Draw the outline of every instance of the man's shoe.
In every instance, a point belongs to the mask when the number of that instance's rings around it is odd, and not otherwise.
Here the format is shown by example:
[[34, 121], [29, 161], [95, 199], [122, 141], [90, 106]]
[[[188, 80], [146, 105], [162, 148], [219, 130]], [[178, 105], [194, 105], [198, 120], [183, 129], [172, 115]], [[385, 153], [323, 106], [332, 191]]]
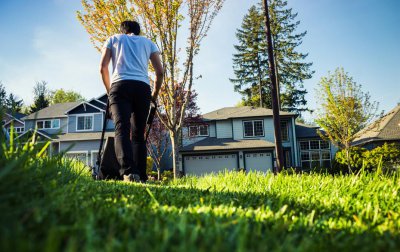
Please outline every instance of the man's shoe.
[[128, 175], [123, 175], [123, 181], [126, 182], [140, 182], [140, 176], [136, 174], [130, 174]]

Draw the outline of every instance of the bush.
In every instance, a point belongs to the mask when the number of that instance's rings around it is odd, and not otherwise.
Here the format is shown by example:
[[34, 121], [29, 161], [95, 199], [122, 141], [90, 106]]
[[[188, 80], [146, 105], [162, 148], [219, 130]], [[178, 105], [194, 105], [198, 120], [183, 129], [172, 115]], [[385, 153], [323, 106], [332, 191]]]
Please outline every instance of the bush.
[[365, 168], [369, 170], [374, 170], [378, 168], [378, 167], [382, 167], [383, 171], [385, 172], [389, 171], [393, 171], [399, 168], [400, 164], [400, 146], [397, 144], [389, 144], [385, 143], [385, 144], [370, 151], [364, 152], [365, 164]]
[[[385, 144], [372, 150], [368, 150], [364, 148], [356, 147], [350, 148], [350, 165], [353, 172], [357, 172], [362, 169], [369, 171], [377, 171], [379, 170], [385, 172], [395, 171], [400, 165], [400, 146], [397, 144], [389, 144], [385, 143]], [[344, 149], [337, 152], [335, 158], [333, 166], [333, 172], [348, 172], [348, 164], [346, 155], [346, 151]]]

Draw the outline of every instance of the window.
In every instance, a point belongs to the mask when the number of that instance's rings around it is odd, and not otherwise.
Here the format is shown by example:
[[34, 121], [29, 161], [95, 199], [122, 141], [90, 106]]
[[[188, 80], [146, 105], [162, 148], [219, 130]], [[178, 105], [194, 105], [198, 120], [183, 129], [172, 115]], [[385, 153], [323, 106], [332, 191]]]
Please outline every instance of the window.
[[263, 121], [261, 120], [256, 120], [252, 121], [244, 121], [243, 124], [244, 133], [244, 137], [251, 137], [264, 136], [264, 132]]
[[288, 122], [286, 121], [281, 121], [281, 131], [282, 141], [289, 141], [289, 137]]
[[189, 136], [191, 137], [204, 136], [208, 136], [209, 134], [208, 129], [208, 125], [199, 125], [197, 126], [189, 126]]
[[40, 129], [59, 129], [60, 127], [60, 119], [54, 119], [50, 120], [41, 120], [36, 122], [37, 128]]
[[83, 131], [92, 130], [93, 128], [93, 116], [78, 116], [77, 119], [77, 131]]
[[196, 126], [190, 126], [189, 129], [189, 136], [194, 137], [192, 136], [197, 136], [198, 134], [198, 127]]
[[208, 125], [200, 125], [199, 128], [199, 136], [208, 136]]
[[[14, 127], [14, 132], [18, 134], [19, 134], [24, 132], [24, 127]], [[11, 128], [8, 128], [7, 130], [10, 134], [11, 132]]]
[[303, 168], [308, 169], [317, 168], [315, 167], [330, 168], [331, 166], [331, 155], [329, 149], [331, 144], [327, 141], [319, 140], [311, 140], [309, 141], [300, 141], [300, 152], [301, 164]]

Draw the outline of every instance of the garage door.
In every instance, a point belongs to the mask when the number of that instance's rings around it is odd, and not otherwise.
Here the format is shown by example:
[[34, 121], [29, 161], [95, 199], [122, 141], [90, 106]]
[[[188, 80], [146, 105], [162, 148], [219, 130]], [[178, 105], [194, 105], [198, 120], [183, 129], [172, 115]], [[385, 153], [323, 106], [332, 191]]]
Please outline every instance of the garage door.
[[259, 171], [263, 172], [272, 171], [272, 153], [246, 153], [245, 156], [245, 163], [246, 171]]
[[82, 162], [87, 165], [88, 165], [88, 153], [86, 152], [66, 152], [64, 156], [68, 158], [75, 159], [76, 159]]
[[213, 155], [191, 156], [184, 156], [184, 167], [186, 175], [195, 175], [199, 176], [214, 172], [216, 173], [220, 171], [227, 170], [235, 170], [238, 168], [237, 159], [237, 154], [228, 154], [224, 155]]

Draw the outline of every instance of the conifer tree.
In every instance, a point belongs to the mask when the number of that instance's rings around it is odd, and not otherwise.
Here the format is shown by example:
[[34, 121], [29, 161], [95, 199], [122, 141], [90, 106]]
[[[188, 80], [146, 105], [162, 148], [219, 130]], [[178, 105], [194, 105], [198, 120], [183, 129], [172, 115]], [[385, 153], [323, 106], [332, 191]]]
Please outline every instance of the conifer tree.
[[6, 101], [6, 106], [8, 110], [12, 113], [19, 112], [21, 112], [23, 104], [23, 100], [18, 98], [17, 96], [12, 93], [10, 93]]
[[[312, 64], [304, 61], [308, 55], [298, 51], [298, 46], [301, 44], [306, 32], [297, 33], [297, 28], [301, 21], [296, 21], [297, 13], [293, 12], [292, 8], [287, 7], [287, 1], [281, 0], [272, 0], [269, 7], [271, 22], [271, 28], [274, 46], [275, 60], [280, 93], [280, 104], [282, 110], [300, 113], [307, 110], [305, 96], [307, 92], [304, 88], [303, 81], [312, 77], [313, 72], [310, 68]], [[236, 52], [233, 56], [233, 66], [235, 77], [229, 80], [234, 83], [234, 89], [242, 95], [244, 105], [259, 106], [271, 108], [271, 100], [270, 87], [267, 46], [265, 39], [265, 23], [261, 4], [250, 8], [248, 14], [245, 15], [241, 27], [237, 31], [236, 36], [239, 42], [235, 46]]]
[[36, 84], [34, 88], [34, 103], [30, 108], [30, 112], [33, 113], [38, 111], [49, 106], [49, 101], [48, 97], [49, 91], [47, 88], [47, 82], [43, 81], [39, 82], [36, 82]]

